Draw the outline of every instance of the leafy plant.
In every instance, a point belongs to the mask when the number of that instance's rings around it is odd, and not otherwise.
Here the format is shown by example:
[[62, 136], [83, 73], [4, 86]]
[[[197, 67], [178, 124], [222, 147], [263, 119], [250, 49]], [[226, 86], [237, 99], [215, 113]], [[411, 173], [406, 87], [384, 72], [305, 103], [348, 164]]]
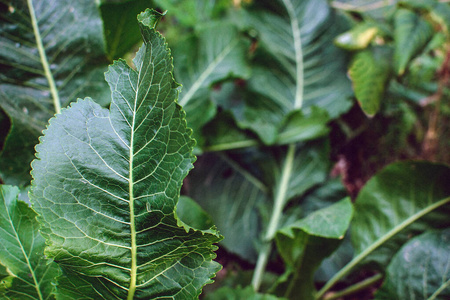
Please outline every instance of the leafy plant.
[[[336, 1], [284, 0], [270, 1], [86, 0], [76, 4], [61, 2], [54, 6], [33, 0], [2, 3], [0, 30], [0, 61], [3, 72], [0, 78], [0, 177], [3, 182], [20, 186], [0, 186], [0, 296], [7, 299], [157, 299], [161, 298], [196, 299], [202, 291], [206, 299], [340, 299], [359, 292], [362, 298], [386, 299], [419, 297], [444, 300], [448, 293], [447, 254], [450, 167], [445, 164], [416, 160], [391, 163], [398, 157], [436, 159], [446, 162], [444, 142], [436, 142], [436, 135], [445, 134], [448, 106], [443, 99], [448, 96], [448, 4], [433, 0], [388, 2], [349, 0]], [[48, 121], [32, 164], [32, 183], [28, 174], [37, 138]], [[138, 27], [133, 20], [137, 13], [152, 5], [169, 12], [167, 16], [150, 9], [138, 15]], [[223, 266], [213, 285], [207, 285], [221, 268], [214, 260], [219, 243], [218, 260]], [[107, 68], [105, 85], [102, 74], [110, 60], [122, 57]], [[156, 23], [173, 51], [155, 29]]]

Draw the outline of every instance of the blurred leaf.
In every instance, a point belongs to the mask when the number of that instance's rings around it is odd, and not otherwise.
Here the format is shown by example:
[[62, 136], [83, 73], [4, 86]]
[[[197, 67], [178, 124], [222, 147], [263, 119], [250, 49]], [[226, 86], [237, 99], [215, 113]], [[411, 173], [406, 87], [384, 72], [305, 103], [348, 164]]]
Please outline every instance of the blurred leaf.
[[397, 74], [403, 75], [410, 60], [416, 56], [426, 45], [433, 35], [433, 28], [431, 24], [421, 16], [407, 9], [400, 9], [396, 12], [395, 19], [395, 25], [394, 40], [395, 44], [394, 61], [395, 69]]
[[348, 50], [361, 50], [367, 48], [370, 43], [375, 37], [378, 32], [378, 27], [374, 24], [364, 22], [357, 25], [350, 30], [344, 33], [340, 34], [335, 38], [334, 43], [341, 48]]
[[360, 52], [356, 54], [350, 66], [349, 73], [353, 83], [353, 87], [357, 100], [365, 114], [369, 116], [374, 116], [378, 111], [383, 97], [390, 71], [390, 52], [384, 48], [377, 47]]
[[276, 144], [280, 145], [305, 141], [316, 139], [324, 136], [328, 134], [329, 130], [327, 126], [329, 119], [328, 113], [325, 111], [316, 107], [313, 107], [310, 114], [306, 117], [301, 110], [294, 111], [287, 116], [283, 125], [278, 135]]
[[194, 200], [190, 198], [185, 196], [181, 196], [178, 201], [176, 209], [177, 216], [182, 223], [181, 225], [185, 227], [187, 232], [191, 228], [199, 230], [207, 230], [214, 226], [211, 218], [208, 213], [201, 208]]
[[[444, 165], [435, 164], [424, 162], [398, 162], [388, 166], [369, 180], [360, 192], [355, 203], [355, 215], [353, 219], [351, 235], [356, 254], [360, 254], [374, 247], [374, 245], [385, 246], [378, 255], [370, 258], [378, 260], [380, 265], [386, 265], [398, 248], [398, 244], [405, 242], [407, 238], [406, 232], [411, 232], [411, 227], [407, 228], [404, 234], [394, 235], [421, 217], [423, 222], [423, 215], [435, 210], [442, 215], [433, 215], [427, 222], [431, 224], [450, 225], [446, 211], [450, 205], [442, 206], [450, 201], [450, 186], [447, 181], [450, 176], [450, 168]], [[385, 245], [388, 240], [390, 245]]]
[[97, 99], [101, 105], [108, 105], [110, 92], [102, 77], [107, 64], [103, 42], [102, 22], [96, 2], [91, 0], [75, 1], [64, 0], [58, 1], [12, 1], [7, 8], [0, 11], [0, 67], [3, 71], [0, 75], [0, 106], [10, 118], [12, 127], [0, 157], [0, 175], [5, 183], [12, 183], [22, 185], [29, 183], [30, 163], [34, 156], [34, 145], [38, 142], [37, 138], [50, 117], [59, 110], [59, 106], [64, 107], [81, 95], [88, 93]]
[[111, 1], [103, 2], [100, 7], [103, 23], [103, 27], [106, 45], [107, 55], [110, 61], [123, 57], [128, 52], [139, 42], [142, 41], [141, 35], [138, 26], [135, 26], [136, 19], [136, 15], [147, 8], [152, 7], [152, 2], [148, 0], [124, 0], [120, 1]]
[[328, 256], [336, 249], [348, 228], [353, 212], [353, 208], [350, 199], [347, 198], [330, 206], [317, 211], [309, 215], [305, 218], [297, 221], [286, 227], [281, 228], [276, 236], [277, 248], [287, 267], [287, 269], [284, 275], [286, 281], [277, 289], [282, 291], [282, 295], [290, 299], [315, 299], [314, 273], [320, 265], [323, 259]]
[[89, 98], [81, 99], [53, 118], [36, 148], [37, 153], [32, 165], [33, 185], [29, 195], [41, 226], [41, 232], [47, 241], [46, 255], [56, 261], [65, 274], [58, 279], [58, 294], [68, 299], [152, 299], [157, 298], [194, 299], [220, 268], [219, 264], [212, 261], [215, 256], [213, 244], [221, 239], [217, 232], [194, 230], [179, 227], [175, 211], [183, 181], [196, 158], [192, 153], [194, 142], [191, 130], [187, 128], [184, 110], [176, 103], [179, 85], [173, 79], [173, 67], [169, 49], [164, 39], [155, 27], [162, 15], [154, 10], [147, 10], [138, 16], [144, 43], [133, 60], [137, 70], [130, 68], [123, 59], [110, 66], [105, 76], [112, 90], [112, 101], [109, 109], [103, 108]]
[[249, 261], [255, 261], [256, 255], [255, 247], [258, 240], [261, 228], [261, 221], [258, 212], [258, 207], [267, 201], [267, 191], [264, 185], [260, 181], [247, 171], [228, 159], [223, 159], [213, 155], [205, 155], [198, 160], [195, 168], [188, 177], [190, 190], [189, 195], [197, 201], [211, 216], [214, 223], [217, 227], [224, 239], [221, 243], [227, 250], [240, 256]]
[[198, 27], [194, 34], [176, 45], [173, 49], [175, 69], [175, 77], [183, 86], [180, 95], [179, 104], [183, 106], [186, 111], [189, 126], [198, 134], [200, 128], [214, 116], [216, 108], [210, 101], [210, 88], [213, 83], [232, 77], [240, 77], [245, 78], [249, 76], [249, 69], [245, 59], [248, 43], [239, 34], [237, 30], [232, 24], [225, 22], [214, 22]]
[[269, 61], [264, 53], [255, 63], [262, 67], [255, 68], [249, 83], [250, 89], [271, 99], [278, 105], [285, 114], [297, 109], [302, 109], [305, 115], [309, 114], [312, 106], [317, 106], [327, 111], [332, 119], [349, 109], [348, 98], [351, 94], [350, 83], [346, 76], [346, 54], [333, 45], [333, 39], [344, 27], [343, 20], [332, 11], [326, 1], [302, 1], [280, 0], [276, 2], [285, 10], [282, 16], [266, 11], [255, 10], [243, 15], [242, 25], [255, 31], [260, 44], [261, 51], [266, 52], [277, 61], [271, 65], [267, 65]]
[[280, 298], [272, 295], [266, 294], [256, 293], [252, 287], [250, 286], [245, 288], [239, 287], [237, 288], [223, 287], [207, 295], [204, 299], [207, 300], [244, 300], [242, 299], [249, 300], [286, 300], [286, 298]]
[[206, 1], [202, 0], [154, 0], [155, 3], [164, 10], [170, 11], [170, 15], [174, 16], [179, 23], [184, 26], [197, 26], [216, 18], [218, 18], [225, 9], [231, 6], [231, 1], [227, 0], [210, 0]]
[[0, 244], [0, 262], [2, 267], [6, 267], [0, 277], [0, 297], [3, 299], [54, 299], [53, 292], [56, 280], [54, 278], [60, 274], [59, 266], [47, 259], [44, 254], [45, 240], [39, 233], [39, 225], [36, 219], [36, 213], [25, 203], [18, 200], [19, 188], [5, 185], [0, 185], [0, 238], [2, 242]]
[[411, 299], [449, 299], [450, 297], [450, 266], [450, 229], [427, 232], [412, 239], [402, 247], [400, 251], [395, 255], [387, 268], [386, 278], [381, 288], [376, 293], [375, 299], [400, 299], [404, 298]]

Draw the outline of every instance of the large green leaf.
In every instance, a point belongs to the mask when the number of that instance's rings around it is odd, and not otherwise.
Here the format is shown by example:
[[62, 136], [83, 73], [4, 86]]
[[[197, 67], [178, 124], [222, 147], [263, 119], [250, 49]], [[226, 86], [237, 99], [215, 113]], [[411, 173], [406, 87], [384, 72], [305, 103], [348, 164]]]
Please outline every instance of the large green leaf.
[[350, 66], [349, 73], [353, 83], [353, 88], [357, 99], [363, 111], [369, 116], [374, 116], [378, 111], [384, 94], [390, 71], [390, 65], [389, 65], [391, 54], [387, 48], [376, 47], [371, 49], [360, 52], [356, 54]]
[[400, 76], [405, 72], [407, 65], [412, 58], [420, 52], [431, 38], [433, 34], [433, 27], [428, 21], [416, 13], [406, 9], [400, 9], [396, 12], [395, 19], [395, 32], [394, 36], [395, 45], [394, 62], [396, 71]]
[[[349, 108], [348, 98], [351, 93], [350, 85], [346, 75], [346, 57], [344, 53], [333, 45], [333, 39], [343, 28], [342, 20], [331, 10], [326, 1], [315, 1], [279, 0], [274, 6], [282, 7], [284, 11], [282, 15], [257, 10], [245, 15], [246, 25], [256, 31], [263, 51], [267, 51], [277, 62], [274, 66], [276, 71], [263, 67], [258, 68], [253, 74], [249, 82], [249, 88], [272, 99], [286, 113], [302, 107], [306, 114], [312, 106], [318, 106], [328, 111], [330, 117], [335, 117], [344, 112]], [[266, 57], [262, 56], [258, 64], [267, 66], [268, 61]]]
[[144, 42], [134, 61], [137, 71], [130, 68], [124, 60], [116, 61], [105, 75], [111, 88], [112, 98], [110, 109], [104, 109], [89, 98], [77, 102], [50, 121], [50, 125], [36, 148], [38, 157], [32, 164], [33, 185], [31, 193], [31, 200], [42, 224], [42, 232], [47, 240], [46, 254], [60, 264], [65, 275], [58, 282], [59, 295], [68, 299], [150, 299], [158, 298], [193, 299], [199, 295], [203, 286], [210, 281], [220, 266], [211, 260], [215, 257], [213, 243], [221, 239], [215, 231], [202, 232], [179, 227], [175, 211], [183, 179], [191, 168], [195, 158], [192, 154], [194, 141], [191, 137], [191, 130], [186, 127], [185, 114], [176, 102], [179, 86], [173, 79], [170, 52], [164, 39], [154, 28], [162, 15], [152, 10], [148, 10], [138, 16]]
[[360, 192], [355, 203], [355, 213], [352, 223], [351, 236], [356, 256], [321, 289], [319, 296], [323, 295], [330, 287], [362, 261], [371, 262], [377, 262], [380, 267], [386, 266], [392, 257], [408, 239], [410, 234], [414, 234], [432, 226], [446, 226], [450, 225], [448, 217], [450, 198], [450, 186], [447, 181], [450, 176], [450, 170], [448, 166], [426, 162], [411, 162], [407, 161], [394, 163], [388, 166], [369, 180]]
[[[388, 166], [371, 179], [360, 192], [355, 203], [355, 216], [352, 223], [352, 239], [356, 254], [361, 253], [388, 235], [399, 231], [412, 223], [416, 218], [420, 218], [426, 213], [450, 201], [450, 187], [447, 182], [450, 177], [450, 168], [444, 165], [434, 164], [423, 162], [398, 162]], [[444, 216], [436, 215], [433, 223], [441, 221], [450, 223]], [[445, 212], [447, 206], [439, 208]]]
[[6, 268], [8, 272], [8, 276], [0, 279], [0, 297], [3, 299], [54, 299], [53, 293], [55, 278], [60, 272], [56, 263], [50, 261], [44, 256], [45, 239], [39, 234], [39, 225], [36, 220], [36, 213], [24, 202], [18, 200], [19, 189], [11, 186], [3, 185], [0, 188], [0, 264]]
[[353, 208], [350, 199], [347, 198], [330, 206], [317, 211], [287, 226], [280, 229], [276, 237], [277, 248], [283, 259], [287, 267], [284, 275], [283, 284], [278, 288], [282, 295], [290, 299], [296, 298], [301, 299], [314, 299], [315, 290], [314, 283], [314, 274], [324, 258], [330, 255], [338, 246], [348, 228], [353, 212]]
[[0, 175], [6, 183], [25, 184], [30, 183], [29, 164], [33, 158], [34, 147], [41, 132], [50, 117], [76, 98], [87, 93], [98, 99], [101, 104], [108, 104], [109, 90], [103, 79], [103, 72], [107, 69], [104, 51], [102, 25], [96, 1], [92, 0], [74, 1], [65, 0], [57, 1], [46, 0], [42, 1], [24, 0], [15, 1], [2, 1], [2, 9], [0, 13], [0, 67], [3, 71], [0, 75], [0, 108], [6, 112], [12, 123], [12, 127], [0, 157]]
[[406, 244], [402, 248], [393, 258], [387, 269], [386, 279], [383, 285], [376, 295], [376, 299], [399, 299], [403, 298], [412, 299], [450, 299], [450, 229], [443, 230], [427, 232], [411, 240]]

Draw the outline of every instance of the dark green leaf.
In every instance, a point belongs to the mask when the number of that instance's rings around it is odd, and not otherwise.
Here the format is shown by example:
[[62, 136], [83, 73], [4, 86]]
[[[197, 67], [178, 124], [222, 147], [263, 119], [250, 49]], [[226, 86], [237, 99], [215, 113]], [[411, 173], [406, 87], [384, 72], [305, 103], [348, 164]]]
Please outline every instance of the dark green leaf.
[[376, 299], [400, 299], [404, 298], [411, 299], [450, 299], [450, 270], [448, 267], [450, 264], [450, 229], [444, 230], [427, 232], [409, 241], [402, 248], [393, 258], [387, 269], [386, 279], [383, 285], [376, 295]]
[[390, 71], [390, 52], [383, 48], [379, 47], [360, 52], [356, 54], [350, 66], [349, 73], [353, 83], [353, 88], [357, 99], [363, 111], [369, 116], [374, 116], [378, 111], [383, 97]]
[[226, 158], [222, 159], [213, 155], [208, 155], [203, 157], [196, 163], [196, 167], [189, 177], [190, 181], [190, 196], [195, 199], [211, 216], [218, 229], [225, 239], [220, 243], [227, 248], [230, 252], [235, 253], [244, 258], [250, 261], [255, 261], [256, 255], [255, 244], [259, 239], [261, 222], [257, 207], [267, 201], [266, 189], [264, 185], [250, 173], [231, 160]]
[[0, 14], [0, 67], [3, 71], [0, 75], [0, 107], [7, 113], [13, 126], [0, 157], [0, 175], [6, 183], [23, 184], [29, 183], [29, 165], [33, 157], [34, 147], [41, 132], [50, 117], [76, 98], [87, 93], [99, 100], [101, 104], [108, 104], [109, 90], [103, 79], [103, 73], [106, 69], [106, 61], [104, 51], [102, 26], [98, 8], [93, 0], [74, 1], [64, 0], [58, 1], [31, 1], [13, 1], [3, 5]]
[[174, 49], [175, 78], [184, 86], [180, 94], [179, 103], [185, 108], [189, 126], [196, 132], [215, 115], [216, 109], [211, 102], [209, 97], [211, 85], [216, 82], [232, 77], [245, 78], [249, 76], [249, 69], [247, 65], [245, 57], [248, 44], [239, 34], [237, 30], [232, 24], [225, 22], [215, 22], [199, 26], [193, 35], [179, 43]]
[[[360, 254], [381, 241], [386, 242], [388, 237], [393, 241], [404, 242], [408, 238], [406, 235], [392, 236], [428, 212], [435, 209], [442, 211], [443, 215], [436, 215], [427, 222], [433, 224], [449, 224], [449, 219], [445, 216], [446, 206], [439, 207], [450, 201], [450, 186], [447, 181], [450, 176], [450, 168], [446, 166], [424, 162], [398, 162], [388, 166], [371, 179], [361, 190], [355, 203], [355, 214], [352, 224], [352, 240], [355, 248], [356, 254]], [[378, 257], [381, 265], [385, 265], [395, 251], [398, 250], [398, 246], [392, 245], [383, 249], [383, 255]]]
[[154, 28], [162, 15], [152, 10], [148, 10], [138, 16], [144, 43], [133, 61], [137, 71], [130, 68], [124, 60], [116, 61], [105, 75], [111, 88], [112, 98], [110, 109], [104, 109], [89, 98], [77, 102], [51, 120], [49, 126], [37, 147], [37, 158], [32, 164], [33, 185], [30, 198], [42, 224], [41, 230], [47, 241], [46, 254], [60, 264], [65, 275], [59, 279], [58, 294], [70, 299], [95, 299], [150, 299], [158, 297], [169, 297], [175, 299], [196, 299], [205, 283], [209, 283], [220, 266], [211, 260], [215, 257], [213, 243], [221, 240], [217, 233], [191, 230], [186, 232], [185, 228], [179, 226], [175, 211], [183, 179], [191, 168], [195, 158], [192, 154], [194, 141], [191, 137], [191, 130], [186, 127], [185, 113], [177, 103], [178, 87], [172, 76], [172, 59], [165, 40]]
[[280, 0], [276, 3], [286, 11], [281, 16], [265, 11], [252, 11], [243, 17], [245, 26], [256, 30], [262, 51], [267, 51], [277, 62], [272, 69], [267, 68], [268, 58], [263, 54], [260, 61], [255, 62], [265, 67], [255, 69], [249, 82], [249, 88], [271, 99], [286, 113], [302, 108], [307, 115], [312, 106], [317, 106], [326, 110], [332, 118], [338, 116], [349, 108], [348, 97], [351, 93], [350, 85], [346, 75], [346, 57], [344, 53], [333, 45], [333, 39], [343, 26], [341, 19], [331, 11], [326, 1], [302, 1]]
[[395, 32], [394, 36], [395, 46], [394, 61], [396, 72], [397, 74], [402, 75], [405, 71], [408, 63], [413, 58], [422, 50], [433, 35], [433, 27], [429, 22], [419, 15], [407, 9], [399, 9], [395, 16]]
[[281, 298], [268, 294], [263, 294], [255, 292], [252, 287], [248, 286], [249, 287], [243, 288], [239, 287], [235, 288], [224, 287], [217, 290], [212, 293], [208, 294], [205, 298], [205, 300], [244, 300], [242, 299], [249, 300], [282, 300], [286, 298]]
[[190, 228], [201, 230], [207, 230], [213, 227], [213, 222], [211, 218], [194, 200], [190, 198], [185, 196], [181, 196], [177, 204], [176, 210], [177, 216], [182, 222], [188, 232]]
[[39, 233], [39, 225], [36, 220], [36, 213], [24, 202], [18, 201], [19, 189], [11, 186], [3, 185], [0, 188], [0, 262], [2, 266], [6, 267], [8, 276], [3, 272], [0, 284], [0, 297], [3, 299], [54, 299], [53, 292], [55, 281], [55, 277], [59, 275], [60, 271], [57, 265], [46, 258], [44, 254], [45, 240]]
[[135, 25], [136, 15], [147, 8], [151, 6], [151, 1], [145, 0], [127, 0], [123, 1], [119, 1], [102, 3], [100, 7], [103, 23], [107, 55], [110, 60], [117, 59], [121, 57], [131, 50], [137, 43], [141, 41], [141, 35], [138, 27]]
[[314, 273], [320, 265], [323, 259], [328, 256], [336, 249], [348, 228], [353, 212], [353, 208], [350, 199], [348, 198], [330, 206], [317, 211], [304, 218], [293, 223], [286, 227], [281, 228], [276, 236], [277, 248], [283, 259], [287, 267], [287, 269], [284, 275], [286, 281], [278, 289], [283, 291], [282, 295], [291, 299], [295, 298], [302, 299], [314, 299], [315, 290], [314, 283]]

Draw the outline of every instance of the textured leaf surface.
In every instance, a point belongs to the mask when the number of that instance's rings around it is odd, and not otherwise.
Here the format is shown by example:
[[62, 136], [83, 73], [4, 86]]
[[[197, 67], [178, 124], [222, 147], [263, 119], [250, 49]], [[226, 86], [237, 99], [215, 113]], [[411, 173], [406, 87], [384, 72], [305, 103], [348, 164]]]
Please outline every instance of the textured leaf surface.
[[384, 93], [390, 70], [389, 61], [390, 57], [389, 52], [382, 48], [366, 50], [358, 53], [355, 56], [349, 70], [349, 74], [352, 80], [355, 95], [363, 111], [369, 116], [373, 116], [378, 112]]
[[170, 52], [164, 40], [154, 27], [162, 15], [154, 11], [148, 10], [138, 16], [144, 42], [134, 61], [137, 71], [133, 70], [122, 60], [116, 61], [105, 75], [112, 92], [111, 109], [104, 109], [90, 99], [80, 100], [51, 120], [49, 126], [37, 147], [37, 158], [32, 165], [33, 184], [31, 200], [43, 226], [42, 232], [49, 243], [45, 253], [59, 263], [65, 275], [59, 281], [60, 296], [69, 299], [156, 299], [160, 298], [195, 299], [220, 267], [212, 260], [215, 256], [212, 244], [220, 239], [217, 234], [184, 229], [178, 226], [175, 210], [183, 178], [187, 175], [195, 158], [192, 154], [194, 141], [191, 137], [191, 130], [187, 128], [183, 110], [176, 103], [179, 85], [173, 80]]
[[60, 274], [59, 267], [54, 263], [44, 257], [45, 239], [39, 234], [39, 225], [36, 220], [36, 213], [24, 202], [18, 200], [19, 189], [11, 186], [3, 185], [0, 188], [0, 264], [6, 268], [8, 272], [8, 276], [0, 279], [0, 298], [5, 299], [54, 299], [52, 294], [56, 276]]
[[402, 75], [405, 71], [406, 67], [410, 60], [422, 50], [433, 35], [433, 27], [429, 22], [414, 12], [406, 9], [399, 9], [395, 16], [395, 46], [394, 61], [397, 74]]
[[97, 98], [101, 104], [109, 104], [109, 90], [103, 79], [103, 73], [106, 69], [103, 41], [102, 25], [98, 9], [94, 0], [73, 1], [65, 0], [45, 0], [41, 1], [29, 0], [27, 1], [3, 1], [0, 17], [0, 67], [2, 71], [0, 75], [0, 106], [7, 114], [13, 125], [0, 156], [0, 175], [6, 183], [23, 184], [30, 183], [29, 165], [33, 158], [34, 147], [41, 132], [50, 117], [59, 110], [59, 106], [64, 107], [79, 96], [87, 94]]
[[[372, 246], [393, 232], [402, 229], [413, 222], [412, 217], [417, 216], [434, 207], [438, 202], [442, 205], [450, 201], [450, 186], [447, 181], [450, 176], [450, 167], [423, 162], [398, 162], [390, 165], [373, 177], [362, 189], [355, 203], [355, 215], [352, 222], [352, 240], [357, 254]], [[448, 204], [437, 208], [437, 212], [426, 223], [444, 226], [449, 223], [448, 218], [444, 213], [448, 213]], [[389, 247], [382, 248], [382, 264], [386, 264], [386, 260], [390, 259], [399, 246], [393, 244]], [[407, 235], [397, 235], [390, 240], [406, 241]]]
[[402, 248], [393, 258], [387, 269], [386, 279], [383, 285], [376, 295], [376, 299], [400, 299], [404, 298], [411, 299], [450, 299], [450, 229], [446, 229], [439, 231], [433, 231], [425, 233], [411, 240], [406, 244]]
[[353, 212], [353, 208], [350, 199], [346, 198], [328, 207], [319, 210], [311, 214], [306, 217], [280, 229], [276, 237], [277, 248], [287, 266], [287, 269], [283, 277], [285, 282], [278, 288], [282, 295], [290, 299], [296, 298], [303, 299], [314, 299], [314, 274], [324, 258], [328, 256], [336, 249], [348, 228]]

